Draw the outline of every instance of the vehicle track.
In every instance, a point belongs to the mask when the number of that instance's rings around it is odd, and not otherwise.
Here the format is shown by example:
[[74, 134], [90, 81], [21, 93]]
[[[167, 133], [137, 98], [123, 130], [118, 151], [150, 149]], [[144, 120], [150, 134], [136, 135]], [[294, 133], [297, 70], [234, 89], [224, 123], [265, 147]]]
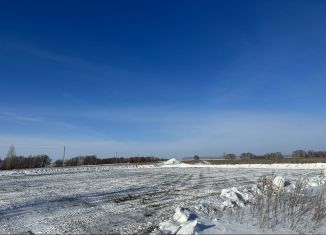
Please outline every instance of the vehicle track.
[[177, 205], [193, 205], [209, 198], [218, 198], [221, 189], [236, 186], [236, 187], [251, 184], [262, 175], [271, 174], [281, 174], [295, 177], [306, 174], [315, 174], [315, 171], [303, 170], [292, 170], [242, 169], [186, 168], [117, 168], [98, 167], [94, 170], [90, 167], [83, 167], [82, 170], [65, 170], [62, 175], [58, 170], [51, 174], [32, 175], [8, 176], [0, 177], [0, 233], [24, 233], [28, 231], [35, 233], [138, 233], [149, 231], [161, 221], [170, 217]]

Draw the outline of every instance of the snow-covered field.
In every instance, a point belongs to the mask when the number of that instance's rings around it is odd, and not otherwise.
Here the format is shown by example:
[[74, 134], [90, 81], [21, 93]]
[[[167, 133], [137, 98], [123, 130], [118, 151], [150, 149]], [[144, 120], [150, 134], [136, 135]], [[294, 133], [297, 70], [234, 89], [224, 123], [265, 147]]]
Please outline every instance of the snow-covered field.
[[[258, 227], [251, 224], [241, 223], [226, 216], [221, 206], [228, 198], [226, 189], [234, 187], [241, 188], [254, 185], [258, 178], [264, 175], [279, 175], [287, 179], [296, 179], [300, 178], [311, 179], [311, 186], [319, 186], [324, 183], [323, 179], [315, 180], [317, 176], [326, 169], [326, 164], [270, 165], [241, 165], [233, 166], [204, 164], [200, 165], [186, 165], [173, 159], [164, 164], [148, 165], [88, 166], [65, 168], [54, 168], [7, 171], [0, 171], [0, 233], [25, 233], [29, 231], [33, 233], [148, 233], [163, 233], [171, 231], [174, 225], [175, 232], [182, 233], [194, 232], [203, 233], [261, 233]], [[281, 228], [278, 232], [291, 232], [286, 228]], [[323, 233], [325, 228], [321, 227], [316, 232]]]

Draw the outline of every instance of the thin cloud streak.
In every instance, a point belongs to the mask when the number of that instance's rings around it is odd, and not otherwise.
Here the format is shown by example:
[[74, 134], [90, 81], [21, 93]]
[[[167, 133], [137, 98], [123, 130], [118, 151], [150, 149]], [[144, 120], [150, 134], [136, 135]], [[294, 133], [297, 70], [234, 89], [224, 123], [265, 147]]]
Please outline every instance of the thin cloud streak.
[[45, 125], [52, 125], [59, 126], [65, 128], [73, 129], [77, 127], [76, 126], [66, 122], [55, 121], [47, 119], [46, 119], [43, 117], [38, 117], [25, 115], [21, 115], [16, 113], [10, 112], [2, 112], [4, 113], [0, 113], [0, 119], [8, 121], [16, 121], [26, 123], [33, 123]]
[[[57, 63], [59, 63], [70, 66], [75, 67], [79, 69], [81, 68], [102, 76], [113, 75], [118, 75], [116, 74], [125, 75], [128, 73], [126, 71], [106, 65], [83, 59], [65, 55], [53, 52], [49, 50], [43, 49], [33, 45], [23, 42], [13, 42], [8, 40], [2, 42], [6, 47], [19, 52], [42, 59]], [[95, 78], [93, 76], [92, 80]]]

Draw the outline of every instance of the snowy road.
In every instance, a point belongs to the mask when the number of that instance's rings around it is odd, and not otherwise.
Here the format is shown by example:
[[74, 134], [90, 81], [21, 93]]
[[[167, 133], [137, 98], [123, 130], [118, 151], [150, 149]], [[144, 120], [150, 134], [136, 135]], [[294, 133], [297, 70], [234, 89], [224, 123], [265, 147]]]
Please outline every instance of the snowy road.
[[204, 167], [196, 168], [190, 167], [180, 168], [176, 167], [156, 168], [135, 168], [111, 167], [81, 167], [73, 170], [43, 173], [31, 175], [0, 175], [0, 233], [21, 233], [29, 231], [36, 233], [130, 233], [150, 232], [162, 221], [171, 216], [178, 205], [185, 204], [189, 205], [198, 203], [202, 200], [207, 200], [217, 197], [223, 188], [253, 184], [257, 178], [263, 175], [275, 173], [291, 178], [316, 174], [317, 170], [306, 170], [244, 169], [208, 168]]

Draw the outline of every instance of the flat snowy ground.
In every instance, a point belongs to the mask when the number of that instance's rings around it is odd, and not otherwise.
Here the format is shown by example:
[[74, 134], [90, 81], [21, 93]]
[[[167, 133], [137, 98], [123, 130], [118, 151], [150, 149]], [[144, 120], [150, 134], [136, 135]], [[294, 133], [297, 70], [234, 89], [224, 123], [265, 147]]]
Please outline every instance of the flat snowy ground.
[[178, 164], [170, 166], [141, 168], [134, 166], [99, 166], [95, 167], [55, 168], [19, 171], [0, 171], [0, 233], [25, 233], [29, 231], [35, 233], [134, 233], [152, 232], [163, 221], [170, 219], [179, 205], [192, 206], [219, 198], [222, 189], [226, 188], [251, 185], [261, 176], [274, 174], [281, 175], [286, 178], [311, 177], [319, 173], [321, 169], [325, 169], [325, 165], [320, 165], [311, 169], [292, 169], [250, 168], [204, 167], [177, 167]]

